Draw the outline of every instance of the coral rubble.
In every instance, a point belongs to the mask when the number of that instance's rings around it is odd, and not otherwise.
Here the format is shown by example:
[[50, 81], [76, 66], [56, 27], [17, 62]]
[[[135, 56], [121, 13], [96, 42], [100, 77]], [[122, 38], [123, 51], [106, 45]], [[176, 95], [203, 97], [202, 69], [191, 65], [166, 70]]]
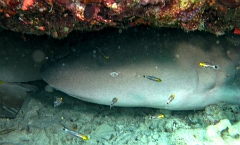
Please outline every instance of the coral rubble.
[[0, 26], [7, 29], [24, 33], [41, 35], [44, 34], [50, 35], [56, 38], [66, 37], [72, 30], [83, 30], [88, 31], [99, 30], [106, 27], [116, 27], [122, 29], [138, 25], [148, 25], [154, 27], [168, 27], [181, 28], [186, 31], [201, 30], [207, 31], [221, 36], [226, 31], [240, 28], [240, 2], [232, 0], [0, 0]]

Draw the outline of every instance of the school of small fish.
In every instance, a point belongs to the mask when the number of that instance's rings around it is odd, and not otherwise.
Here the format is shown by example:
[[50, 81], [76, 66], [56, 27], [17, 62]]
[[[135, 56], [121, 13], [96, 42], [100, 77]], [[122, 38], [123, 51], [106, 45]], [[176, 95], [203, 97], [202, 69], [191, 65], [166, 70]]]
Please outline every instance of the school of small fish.
[[[217, 65], [209, 64], [204, 62], [200, 62], [199, 65], [200, 67], [207, 68], [217, 69], [218, 67]], [[144, 78], [154, 81], [158, 82], [162, 82], [163, 81], [159, 78], [154, 76], [143, 75]], [[161, 115], [151, 116], [150, 115], [149, 119], [161, 119], [165, 117], [164, 114], [159, 114]], [[169, 104], [175, 99], [175, 95], [173, 93], [168, 99], [166, 104], [168, 105]], [[118, 98], [116, 97], [114, 98], [113, 98], [111, 103], [110, 105], [110, 109], [112, 108], [114, 104], [118, 101]], [[99, 48], [98, 48], [100, 52], [101, 52], [104, 57], [105, 57], [105, 56]]]
[[[64, 127], [63, 130], [68, 133], [74, 136], [79, 137], [84, 140], [84, 141], [89, 140], [88, 136], [74, 131], [68, 129]], [[214, 65], [203, 62], [200, 62], [199, 65], [200, 67], [207, 68], [217, 69], [219, 67], [216, 65]], [[151, 80], [157, 82], [161, 82], [163, 81], [159, 78], [154, 76], [151, 76], [143, 75], [143, 77], [149, 80]], [[54, 108], [62, 104], [63, 98], [59, 97], [56, 97], [56, 100], [54, 102]], [[159, 114], [154, 116], [149, 116], [149, 119], [164, 119], [165, 117], [165, 115], [163, 114]], [[118, 97], [114, 97], [111, 102], [110, 105], [110, 110], [118, 100]], [[167, 105], [171, 103], [174, 100], [175, 96], [173, 93], [168, 99], [167, 101]], [[106, 55], [97, 47], [100, 52], [104, 57], [107, 60], [109, 60], [109, 56]], [[3, 134], [6, 132], [9, 132], [14, 130], [16, 129], [12, 129], [10, 130], [4, 130], [0, 132]], [[0, 84], [4, 84], [5, 83], [1, 80], [0, 79]], [[68, 53], [67, 52], [65, 56], [64, 54], [64, 57], [68, 55]]]

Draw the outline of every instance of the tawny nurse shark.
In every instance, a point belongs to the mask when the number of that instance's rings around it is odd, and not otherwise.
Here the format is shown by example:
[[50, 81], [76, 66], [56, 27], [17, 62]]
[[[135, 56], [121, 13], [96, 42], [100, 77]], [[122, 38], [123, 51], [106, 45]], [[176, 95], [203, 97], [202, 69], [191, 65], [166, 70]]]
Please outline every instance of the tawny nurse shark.
[[[104, 36], [96, 36], [93, 40], [89, 40], [81, 43], [77, 51], [64, 58], [53, 59], [48, 62], [41, 68], [41, 72], [43, 80], [56, 89], [76, 98], [89, 102], [106, 105], [110, 105], [113, 98], [118, 97], [117, 102], [113, 106], [132, 107], [140, 107], [163, 108], [173, 110], [191, 110], [204, 109], [207, 105], [222, 102], [226, 102], [238, 104], [240, 103], [239, 81], [236, 74], [237, 73], [236, 66], [227, 55], [227, 51], [223, 51], [223, 46], [216, 44], [217, 38], [214, 36], [208, 36], [204, 38], [201, 36], [193, 34], [181, 34], [183, 37], [169, 33], [163, 34], [163, 32], [148, 30], [132, 31], [119, 34], [116, 31]], [[208, 65], [211, 67], [200, 66], [200, 63]], [[240, 54], [233, 54], [235, 56]]]

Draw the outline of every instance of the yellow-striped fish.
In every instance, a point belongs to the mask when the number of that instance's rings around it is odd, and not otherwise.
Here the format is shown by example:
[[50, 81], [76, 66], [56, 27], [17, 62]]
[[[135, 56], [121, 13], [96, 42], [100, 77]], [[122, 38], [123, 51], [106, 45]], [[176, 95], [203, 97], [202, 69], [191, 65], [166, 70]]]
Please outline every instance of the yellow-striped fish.
[[97, 47], [97, 48], [106, 60], [109, 60], [109, 56], [105, 55], [100, 48]]
[[219, 67], [216, 65], [214, 65], [203, 62], [200, 62], [199, 65], [200, 67], [207, 68], [217, 69]]
[[115, 98], [113, 98], [111, 103], [110, 106], [110, 110], [112, 108], [114, 104], [118, 101], [118, 98], [116, 96]]
[[165, 115], [163, 114], [158, 114], [160, 115], [150, 116], [149, 115], [149, 119], [164, 119], [165, 117]]
[[54, 101], [54, 108], [58, 106], [62, 103], [63, 99], [64, 98], [58, 97], [56, 97], [56, 101]]
[[175, 96], [173, 93], [168, 99], [167, 101], [167, 105], [174, 100]]
[[67, 128], [63, 128], [64, 131], [74, 136], [82, 138], [84, 141], [89, 140], [88, 136], [74, 131], [66, 129]]
[[151, 76], [143, 75], [143, 77], [153, 81], [159, 82], [163, 81], [161, 79], [154, 76]]

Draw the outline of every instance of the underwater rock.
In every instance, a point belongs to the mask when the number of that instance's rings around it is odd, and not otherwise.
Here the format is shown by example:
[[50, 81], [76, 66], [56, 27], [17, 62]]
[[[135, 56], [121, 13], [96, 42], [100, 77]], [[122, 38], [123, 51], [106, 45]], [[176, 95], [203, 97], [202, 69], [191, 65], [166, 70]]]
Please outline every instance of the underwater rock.
[[95, 10], [95, 6], [89, 4], [87, 5], [86, 6], [84, 12], [84, 18], [89, 19], [90, 19], [94, 16]]
[[237, 127], [238, 129], [240, 124], [240, 122], [239, 122], [234, 125], [232, 125], [228, 119], [224, 119], [215, 125], [212, 125], [208, 126], [206, 132], [208, 139], [213, 142], [217, 144], [228, 144], [226, 143], [231, 142], [231, 144], [239, 144], [240, 140], [239, 137], [240, 133], [239, 129], [237, 131]]
[[45, 1], [23, 0], [5, 0], [0, 2], [0, 27], [23, 33], [42, 35], [46, 34], [56, 38], [61, 38], [65, 37], [74, 30], [95, 31], [108, 27], [114, 27], [123, 29], [139, 25], [144, 25], [152, 27], [168, 27], [181, 28], [187, 31], [201, 30], [210, 32], [219, 35], [223, 35], [225, 31], [230, 31], [236, 28], [240, 28], [239, 17], [240, 19], [240, 7], [239, 9], [240, 2], [236, 0], [157, 0], [89, 0], [81, 0], [77, 1], [67, 0], [51, 0]]

